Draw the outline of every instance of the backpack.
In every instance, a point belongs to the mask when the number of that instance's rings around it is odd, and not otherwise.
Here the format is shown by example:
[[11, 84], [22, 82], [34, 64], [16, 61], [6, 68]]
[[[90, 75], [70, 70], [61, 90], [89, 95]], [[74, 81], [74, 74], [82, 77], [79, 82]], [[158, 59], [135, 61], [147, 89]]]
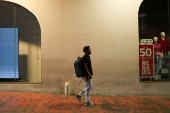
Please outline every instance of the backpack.
[[85, 72], [83, 64], [83, 58], [82, 57], [78, 57], [74, 64], [75, 71], [76, 75], [76, 77], [79, 77], [77, 78], [85, 76], [84, 72]]

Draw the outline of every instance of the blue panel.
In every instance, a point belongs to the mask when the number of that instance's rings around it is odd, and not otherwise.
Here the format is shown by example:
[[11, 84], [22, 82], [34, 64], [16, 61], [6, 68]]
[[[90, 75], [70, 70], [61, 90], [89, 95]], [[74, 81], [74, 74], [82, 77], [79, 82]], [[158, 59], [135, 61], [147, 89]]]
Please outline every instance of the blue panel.
[[1, 67], [2, 63], [2, 50], [1, 52], [2, 47], [2, 43], [1, 39], [2, 41], [1, 34], [1, 30], [3, 29], [0, 29], [0, 79], [2, 76], [2, 65]]
[[2, 52], [1, 57], [2, 61], [1, 62], [2, 71], [1, 74], [2, 72], [1, 78], [19, 78], [18, 63], [18, 28], [1, 28], [2, 30], [1, 35], [2, 43], [1, 48]]

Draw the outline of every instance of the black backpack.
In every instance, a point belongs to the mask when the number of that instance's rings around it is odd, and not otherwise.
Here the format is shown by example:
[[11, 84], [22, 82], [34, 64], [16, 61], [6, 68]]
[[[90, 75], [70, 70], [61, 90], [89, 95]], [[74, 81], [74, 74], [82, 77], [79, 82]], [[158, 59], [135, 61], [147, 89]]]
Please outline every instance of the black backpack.
[[75, 71], [76, 75], [76, 77], [79, 77], [77, 78], [85, 76], [85, 70], [83, 64], [83, 58], [82, 57], [78, 57], [74, 64]]

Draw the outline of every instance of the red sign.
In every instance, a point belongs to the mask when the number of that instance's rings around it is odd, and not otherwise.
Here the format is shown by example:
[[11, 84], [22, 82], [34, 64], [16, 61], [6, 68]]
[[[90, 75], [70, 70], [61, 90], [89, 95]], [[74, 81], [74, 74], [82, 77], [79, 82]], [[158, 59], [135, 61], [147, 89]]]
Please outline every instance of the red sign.
[[140, 54], [140, 77], [153, 77], [154, 73], [154, 61], [153, 63], [154, 57], [154, 46], [152, 45], [140, 45], [139, 48], [140, 52], [139, 50]]

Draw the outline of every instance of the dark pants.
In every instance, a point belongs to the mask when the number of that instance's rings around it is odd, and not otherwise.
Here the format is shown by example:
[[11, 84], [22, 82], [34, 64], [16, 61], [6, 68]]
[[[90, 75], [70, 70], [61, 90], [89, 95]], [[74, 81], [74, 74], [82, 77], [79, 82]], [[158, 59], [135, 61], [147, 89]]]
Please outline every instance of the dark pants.
[[167, 69], [167, 65], [168, 57], [168, 53], [164, 54], [163, 53], [162, 62], [162, 69]]

